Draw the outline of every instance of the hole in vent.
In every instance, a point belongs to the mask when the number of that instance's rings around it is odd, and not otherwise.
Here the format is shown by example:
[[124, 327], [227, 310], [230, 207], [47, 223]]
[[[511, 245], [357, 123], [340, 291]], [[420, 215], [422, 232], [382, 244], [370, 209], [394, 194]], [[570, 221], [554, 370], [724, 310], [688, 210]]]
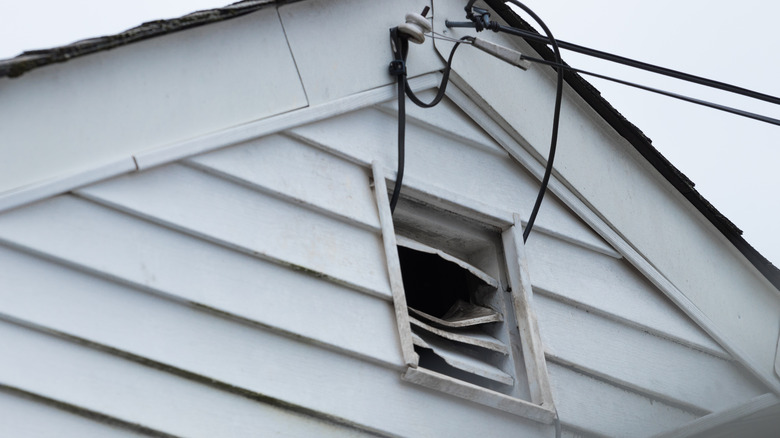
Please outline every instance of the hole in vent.
[[470, 290], [474, 283], [474, 279], [465, 269], [434, 254], [426, 253], [399, 246], [398, 251], [401, 267], [407, 305], [412, 308], [440, 318], [459, 300], [470, 302]]

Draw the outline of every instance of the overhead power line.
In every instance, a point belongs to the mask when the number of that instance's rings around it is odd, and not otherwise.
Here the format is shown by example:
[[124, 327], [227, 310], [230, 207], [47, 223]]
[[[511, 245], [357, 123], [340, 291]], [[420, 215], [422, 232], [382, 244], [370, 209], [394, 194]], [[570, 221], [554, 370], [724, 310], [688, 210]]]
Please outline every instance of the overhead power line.
[[[640, 61], [598, 50], [556, 39], [557, 44], [560, 48], [640, 69], [685, 81], [698, 84], [749, 97], [774, 104], [780, 105], [780, 98], [741, 87], [675, 70]], [[489, 29], [499, 32], [503, 32], [550, 45], [549, 39], [537, 33], [502, 25], [496, 22], [491, 22]], [[476, 24], [472, 22], [454, 22], [447, 20], [445, 23], [447, 27], [455, 27], [476, 28]]]
[[561, 68], [581, 74], [587, 75], [643, 90], [685, 101], [741, 116], [780, 126], [780, 120], [766, 116], [703, 100], [659, 89], [604, 75], [572, 67], [566, 64], [560, 64], [553, 61], [548, 61], [543, 59], [522, 55], [521, 58], [528, 61]]

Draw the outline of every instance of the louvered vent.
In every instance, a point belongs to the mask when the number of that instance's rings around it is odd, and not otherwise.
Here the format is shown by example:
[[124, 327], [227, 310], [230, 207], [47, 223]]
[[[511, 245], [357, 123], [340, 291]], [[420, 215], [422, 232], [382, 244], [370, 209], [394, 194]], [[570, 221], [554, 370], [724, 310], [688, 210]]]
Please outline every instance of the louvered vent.
[[461, 380], [504, 393], [510, 394], [515, 383], [514, 367], [510, 358], [509, 345], [498, 338], [508, 339], [504, 325], [505, 307], [497, 280], [476, 267], [442, 251], [401, 236], [397, 236], [398, 249], [415, 350], [420, 356], [420, 366]]

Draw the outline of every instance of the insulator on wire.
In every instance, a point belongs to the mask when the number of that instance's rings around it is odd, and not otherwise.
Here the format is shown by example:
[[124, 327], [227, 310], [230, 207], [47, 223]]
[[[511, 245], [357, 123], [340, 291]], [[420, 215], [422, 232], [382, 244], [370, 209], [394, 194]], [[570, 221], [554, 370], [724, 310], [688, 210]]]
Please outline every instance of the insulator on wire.
[[425, 33], [433, 31], [430, 23], [423, 15], [414, 13], [408, 13], [405, 17], [406, 23], [398, 25], [398, 31], [407, 36], [409, 41], [418, 44], [422, 44], [425, 39]]

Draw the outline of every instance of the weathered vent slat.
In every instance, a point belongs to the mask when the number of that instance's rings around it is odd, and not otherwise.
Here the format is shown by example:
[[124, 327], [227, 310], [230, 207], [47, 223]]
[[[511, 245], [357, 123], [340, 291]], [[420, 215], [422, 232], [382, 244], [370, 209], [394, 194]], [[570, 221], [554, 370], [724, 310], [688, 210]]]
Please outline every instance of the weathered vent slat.
[[432, 337], [414, 333], [413, 337], [414, 346], [415, 345], [432, 351], [434, 355], [441, 357], [449, 365], [465, 372], [501, 383], [508, 385], [514, 385], [514, 378], [500, 369], [468, 355], [458, 350], [457, 345], [443, 342]]
[[497, 339], [484, 333], [479, 329], [466, 329], [454, 330], [450, 329], [444, 330], [425, 323], [411, 316], [410, 321], [413, 326], [420, 329], [447, 339], [461, 343], [480, 347], [492, 350], [504, 354], [508, 354], [508, 348], [504, 343]]

